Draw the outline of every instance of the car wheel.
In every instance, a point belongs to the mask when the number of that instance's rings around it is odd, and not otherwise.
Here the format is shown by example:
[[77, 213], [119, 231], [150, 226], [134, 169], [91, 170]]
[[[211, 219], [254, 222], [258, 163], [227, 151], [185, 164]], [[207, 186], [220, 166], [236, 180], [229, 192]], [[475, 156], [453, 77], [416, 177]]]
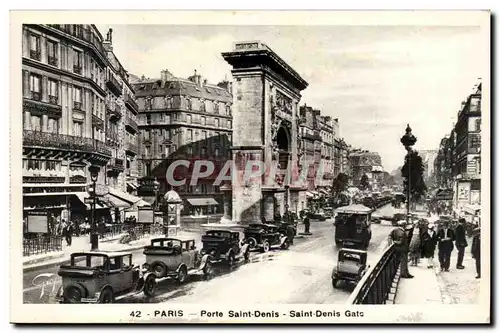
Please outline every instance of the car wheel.
[[262, 248], [262, 252], [266, 253], [267, 252], [270, 250], [270, 245], [268, 241], [264, 241], [263, 244]]
[[233, 268], [235, 265], [235, 258], [234, 253], [230, 253], [228, 257], [227, 263], [228, 263], [229, 268]]
[[78, 285], [71, 285], [66, 288], [64, 292], [64, 302], [67, 303], [72, 303], [72, 304], [76, 303], [80, 303], [82, 298], [85, 296], [85, 290], [82, 286]]
[[251, 237], [251, 238], [248, 239], [247, 242], [249, 244], [249, 248], [255, 248], [257, 244], [257, 243], [256, 239]]
[[188, 277], [187, 270], [185, 266], [184, 266], [179, 270], [177, 278], [178, 282], [182, 284], [186, 282]]
[[104, 304], [107, 303], [113, 303], [114, 298], [113, 291], [110, 289], [112, 288], [105, 288], [101, 293], [98, 300], [98, 303]]
[[209, 280], [213, 277], [214, 273], [212, 265], [210, 262], [207, 262], [203, 271], [205, 280]]
[[287, 250], [289, 248], [290, 244], [288, 240], [289, 239], [286, 239], [281, 246], [281, 249]]
[[162, 262], [155, 262], [157, 263], [153, 263], [152, 268], [153, 273], [159, 278], [163, 278], [167, 273], [167, 266]]
[[332, 279], [332, 284], [333, 288], [337, 289], [338, 287], [338, 281], [340, 280], [336, 279]]
[[154, 275], [149, 275], [146, 279], [144, 283], [144, 294], [149, 297], [153, 297], [155, 293], [156, 289], [156, 280]]

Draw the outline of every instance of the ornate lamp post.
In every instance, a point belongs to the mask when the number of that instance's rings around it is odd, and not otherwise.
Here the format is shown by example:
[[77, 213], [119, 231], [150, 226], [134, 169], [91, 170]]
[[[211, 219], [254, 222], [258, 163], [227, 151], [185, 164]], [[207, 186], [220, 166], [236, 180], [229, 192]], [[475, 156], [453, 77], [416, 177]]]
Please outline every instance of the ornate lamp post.
[[98, 236], [96, 228], [95, 214], [96, 206], [96, 184], [98, 177], [99, 172], [101, 167], [94, 165], [89, 165], [88, 169], [90, 173], [92, 184], [92, 190], [91, 195], [92, 199], [91, 212], [91, 231], [90, 235], [91, 251], [98, 250]]
[[412, 133], [412, 130], [408, 123], [405, 134], [400, 140], [407, 152], [406, 157], [408, 164], [408, 175], [407, 198], [407, 223], [409, 223], [410, 215], [410, 211], [411, 189], [411, 160], [412, 146], [416, 143], [417, 139]]

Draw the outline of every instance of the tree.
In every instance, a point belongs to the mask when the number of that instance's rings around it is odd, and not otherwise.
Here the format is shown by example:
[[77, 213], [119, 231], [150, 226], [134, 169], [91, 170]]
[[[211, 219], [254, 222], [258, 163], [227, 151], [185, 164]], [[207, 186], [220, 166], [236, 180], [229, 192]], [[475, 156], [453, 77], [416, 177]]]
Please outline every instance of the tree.
[[[427, 189], [424, 179], [424, 167], [422, 159], [416, 151], [411, 151], [405, 158], [405, 163], [401, 169], [401, 174], [403, 178], [404, 191], [408, 194], [408, 176], [410, 176], [411, 186], [411, 196], [412, 202], [419, 201], [422, 197], [426, 193]], [[410, 170], [408, 164], [408, 159], [410, 159]]]
[[344, 173], [339, 173], [335, 179], [333, 180], [332, 187], [332, 193], [335, 197], [346, 190], [348, 186], [349, 180], [349, 176]]
[[370, 187], [369, 180], [368, 176], [365, 174], [364, 173], [360, 180], [360, 186], [362, 190], [365, 190], [369, 188]]

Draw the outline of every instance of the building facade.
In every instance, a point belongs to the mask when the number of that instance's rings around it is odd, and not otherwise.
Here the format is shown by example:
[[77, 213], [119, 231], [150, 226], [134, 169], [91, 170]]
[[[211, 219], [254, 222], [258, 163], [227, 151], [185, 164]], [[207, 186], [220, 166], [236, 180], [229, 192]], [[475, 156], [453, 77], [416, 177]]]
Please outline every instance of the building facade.
[[455, 196], [454, 207], [458, 212], [466, 210], [471, 210], [471, 206], [479, 207], [481, 200], [481, 98], [482, 96], [481, 85], [480, 83], [473, 94], [469, 95], [466, 101], [462, 103], [462, 107], [458, 113], [457, 120], [454, 130], [455, 136], [453, 168], [453, 172], [455, 180], [454, 185]]
[[434, 172], [434, 163], [437, 157], [438, 151], [436, 150], [419, 150], [418, 153], [422, 160], [424, 167], [424, 172], [423, 176], [424, 180], [428, 187], [434, 182], [433, 178]]
[[441, 140], [437, 154], [436, 158], [434, 161], [434, 175], [435, 183], [438, 188], [451, 188], [453, 181], [453, 153], [454, 147], [449, 135], [447, 135]]
[[[108, 186], [123, 190], [125, 182], [123, 177], [124, 163], [119, 163], [124, 150], [120, 142], [120, 115], [123, 111], [119, 106], [124, 84], [116, 81], [126, 82], [126, 72], [121, 68], [121, 74], [115, 71], [102, 35], [94, 25], [23, 25], [22, 65], [23, 117], [23, 209], [25, 221], [28, 215], [39, 213], [48, 215], [48, 230], [43, 230], [43, 225], [38, 225], [36, 230], [29, 230], [37, 224], [26, 223], [25, 232], [29, 234], [42, 233], [55, 233], [57, 224], [63, 219], [81, 222], [90, 216], [88, 185], [92, 182], [88, 167], [92, 165], [100, 168], [96, 182], [101, 192], [106, 192]], [[111, 204], [106, 200], [97, 204], [95, 218], [112, 219]], [[134, 95], [128, 91], [129, 97]]]
[[358, 149], [354, 149], [349, 152], [349, 157], [350, 175], [353, 185], [356, 186], [360, 185], [360, 181], [363, 175], [367, 175], [371, 184], [373, 185], [374, 181], [377, 181], [377, 174], [383, 171], [381, 157], [377, 152], [371, 152], [367, 150]]
[[[210, 84], [196, 73], [187, 79], [174, 77], [168, 70], [163, 70], [159, 79], [147, 79], [142, 77], [133, 83], [139, 109], [139, 162], [138, 169], [141, 176], [139, 194], [146, 197], [156, 196], [151, 186], [151, 180], [155, 179], [160, 183], [159, 194], [172, 189], [176, 190], [184, 201], [184, 209], [182, 214], [198, 216], [223, 213], [224, 197], [219, 187], [212, 184], [229, 157], [232, 138], [232, 101], [231, 86], [227, 81], [216, 85]], [[200, 159], [214, 161], [215, 169], [211, 175], [199, 179], [195, 185], [191, 185], [192, 169], [195, 161]], [[174, 186], [167, 181], [166, 172], [173, 161], [183, 159], [190, 161], [190, 168], [176, 167], [174, 178], [186, 178], [186, 185]]]

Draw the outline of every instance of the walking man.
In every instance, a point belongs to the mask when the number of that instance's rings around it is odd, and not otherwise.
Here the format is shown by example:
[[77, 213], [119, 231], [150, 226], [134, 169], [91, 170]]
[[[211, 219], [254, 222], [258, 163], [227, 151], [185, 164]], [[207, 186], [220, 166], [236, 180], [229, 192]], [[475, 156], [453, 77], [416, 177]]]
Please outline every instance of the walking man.
[[481, 255], [480, 234], [480, 228], [477, 228], [473, 230], [473, 239], [471, 249], [471, 254], [475, 261], [476, 270], [477, 274], [476, 278], [479, 279], [481, 276]]
[[68, 246], [71, 246], [72, 242], [72, 238], [74, 230], [74, 227], [73, 222], [70, 221], [66, 228], [66, 241]]
[[403, 227], [407, 224], [403, 221], [394, 229], [393, 229], [389, 235], [389, 243], [394, 243], [396, 252], [400, 260], [401, 266], [401, 278], [414, 278], [409, 272], [408, 267], [408, 262], [409, 242], [408, 235]]
[[468, 245], [466, 238], [465, 223], [465, 219], [461, 218], [458, 220], [458, 224], [455, 230], [455, 245], [458, 251], [458, 255], [456, 267], [458, 269], [464, 269], [463, 262], [465, 249]]
[[453, 250], [454, 232], [449, 226], [448, 222], [444, 222], [443, 227], [439, 230], [437, 235], [438, 243], [438, 255], [441, 268], [441, 271], [449, 272], [451, 253]]
[[305, 233], [305, 234], [309, 234], [310, 233], [309, 228], [310, 230], [310, 219], [308, 214], [307, 213], [304, 219]]

